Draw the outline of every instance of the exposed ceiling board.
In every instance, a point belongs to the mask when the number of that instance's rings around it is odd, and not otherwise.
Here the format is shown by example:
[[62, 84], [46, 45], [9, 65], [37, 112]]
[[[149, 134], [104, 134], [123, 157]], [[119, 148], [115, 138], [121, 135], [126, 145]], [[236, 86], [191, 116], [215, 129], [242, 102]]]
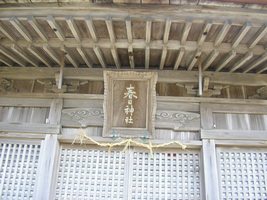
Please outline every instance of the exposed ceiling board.
[[151, 49], [150, 52], [150, 66], [155, 67], [159, 67], [160, 60], [161, 58], [162, 50], [155, 50]]
[[175, 22], [171, 24], [171, 27], [169, 36], [169, 40], [180, 40], [180, 38], [181, 38], [184, 25], [184, 23], [175, 23]]
[[134, 56], [134, 58], [135, 66], [139, 68], [144, 68], [145, 64], [145, 50], [139, 49], [135, 49], [133, 50]]
[[117, 49], [121, 63], [122, 66], [129, 66], [129, 62], [128, 49]]
[[132, 21], [132, 27], [133, 35], [133, 39], [145, 39], [146, 35], [146, 22], [140, 22]]
[[228, 32], [228, 33], [224, 39], [223, 39], [222, 43], [231, 43], [234, 38], [238, 33], [241, 28], [242, 30], [242, 27], [238, 26], [234, 26], [232, 25]]
[[215, 41], [217, 36], [220, 32], [223, 27], [223, 25], [219, 25], [213, 24], [211, 27], [211, 28], [207, 34], [207, 36], [205, 40], [206, 41], [216, 42]]
[[96, 31], [97, 34], [99, 38], [109, 38], [109, 35], [107, 27], [105, 21], [95, 20], [94, 19], [93, 23], [95, 27]]
[[88, 29], [84, 20], [77, 20], [73, 21], [75, 22], [80, 33], [83, 39], [84, 38], [92, 38], [92, 37], [89, 30]]
[[202, 31], [203, 24], [199, 24], [193, 23], [188, 36], [187, 41], [196, 41], [198, 40], [200, 33], [201, 35], [201, 29]]
[[152, 40], [162, 40], [163, 38], [165, 27], [165, 22], [153, 22], [152, 25], [151, 41]]
[[127, 38], [126, 25], [124, 21], [113, 21], [113, 25], [115, 34], [117, 39], [125, 39]]

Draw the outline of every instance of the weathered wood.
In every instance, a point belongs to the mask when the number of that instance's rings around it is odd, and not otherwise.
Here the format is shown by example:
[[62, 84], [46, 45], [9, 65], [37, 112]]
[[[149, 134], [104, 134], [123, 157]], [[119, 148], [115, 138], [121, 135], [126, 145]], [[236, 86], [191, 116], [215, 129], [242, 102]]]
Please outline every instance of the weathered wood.
[[267, 23], [263, 24], [256, 34], [255, 34], [251, 40], [249, 41], [248, 46], [250, 49], [254, 47], [255, 47], [255, 46], [264, 36], [267, 32]]
[[133, 47], [130, 45], [128, 48], [129, 61], [131, 69], [134, 69], [135, 68], [134, 55], [133, 51]]
[[163, 39], [163, 43], [166, 44], [168, 43], [169, 35], [171, 26], [172, 20], [171, 18], [167, 18], [166, 20], [164, 34]]
[[179, 50], [176, 60], [174, 66], [174, 70], [177, 70], [180, 65], [180, 64], [185, 53], [185, 48], [183, 47], [182, 46]]
[[4, 56], [0, 55], [0, 61], [6, 64], [7, 66], [12, 67], [13, 67], [14, 63], [6, 58]]
[[86, 24], [90, 32], [94, 42], [98, 42], [98, 37], [93, 21], [91, 16], [86, 16], [85, 19]]
[[16, 124], [10, 123], [0, 122], [0, 130], [6, 132], [17, 132], [36, 133], [41, 133], [54, 134], [58, 134], [60, 131], [60, 125], [50, 124], [45, 124], [37, 123], [39, 124], [29, 123], [25, 123], [19, 124], [21, 123], [14, 123]]
[[219, 53], [215, 48], [209, 55], [203, 63], [202, 66], [202, 70], [204, 71], [209, 67], [219, 54]]
[[199, 46], [203, 45], [203, 44], [208, 33], [209, 32], [212, 25], [212, 20], [208, 19], [205, 23], [203, 27], [201, 33], [200, 31], [200, 35], [198, 39], [198, 42], [197, 42]]
[[189, 34], [190, 30], [191, 29], [193, 20], [192, 19], [188, 19], [185, 24], [183, 30], [182, 37], [180, 41], [181, 44], [184, 45], [186, 41]]
[[41, 146], [40, 158], [39, 161], [37, 173], [37, 177], [35, 189], [34, 196], [37, 199], [41, 199], [45, 200], [54, 199], [56, 190], [55, 183], [55, 179], [52, 177], [56, 177], [57, 173], [57, 166], [59, 161], [58, 158], [60, 152], [60, 148], [58, 140], [56, 135], [46, 135], [45, 140], [42, 141]]
[[51, 101], [51, 99], [43, 99], [27, 98], [26, 96], [23, 98], [5, 98], [1, 97], [0, 100], [0, 105], [3, 106], [9, 106], [18, 107], [16, 106], [23, 107], [50, 107]]
[[253, 114], [251, 113], [258, 114], [267, 114], [267, 108], [265, 106], [261, 106], [253, 105], [255, 106], [240, 105], [236, 106], [238, 105], [221, 104], [211, 104], [211, 105], [213, 112], [224, 113], [236, 113]]
[[9, 58], [20, 65], [20, 66], [25, 67], [26, 67], [26, 62], [24, 61], [20, 58], [4, 47], [5, 46], [0, 45], [0, 52], [5, 55], [5, 56]]
[[253, 53], [252, 52], [248, 52], [248, 53], [233, 65], [229, 70], [229, 72], [233, 72], [239, 68], [250, 59], [253, 57]]
[[152, 19], [151, 17], [148, 17], [146, 21], [146, 43], [149, 44], [150, 42], [151, 37], [151, 33]]
[[221, 60], [219, 64], [215, 67], [215, 71], [218, 72], [232, 60], [236, 55], [236, 51], [234, 50], [232, 50], [228, 55], [228, 56]]
[[150, 55], [150, 48], [151, 47], [147, 46], [145, 48], [145, 69], [149, 69], [149, 65]]
[[212, 112], [213, 112], [211, 104], [207, 103], [201, 103], [200, 106], [201, 122], [201, 128], [204, 129], [213, 129], [213, 123]]
[[56, 22], [52, 15], [48, 15], [47, 17], [47, 21], [51, 28], [53, 30], [60, 41], [65, 41], [65, 36], [62, 30]]
[[224, 24], [215, 41], [214, 47], [215, 45], [215, 47], [219, 46], [225, 37], [230, 28], [232, 24], [231, 20], [227, 20]]
[[109, 34], [110, 40], [113, 44], [114, 43], [116, 39], [113, 26], [112, 18], [109, 16], [108, 17], [107, 16], [105, 20], [106, 22], [107, 27]]
[[13, 32], [0, 21], [0, 31], [7, 37], [12, 41], [15, 42], [17, 39]]
[[107, 67], [107, 64], [102, 52], [98, 45], [95, 45], [93, 49], [102, 67], [105, 68]]
[[75, 22], [74, 21], [72, 16], [68, 15], [67, 17], [66, 15], [66, 21], [74, 37], [77, 41], [77, 42], [81, 42], [82, 40], [81, 34], [80, 33]]
[[247, 21], [243, 26], [242, 28], [235, 37], [232, 42], [232, 48], [236, 48], [247, 33], [250, 29], [252, 25], [253, 24], [249, 21]]
[[161, 58], [159, 66], [160, 71], [161, 70], [163, 70], [166, 58], [167, 54], [167, 47], [163, 47], [162, 51]]
[[42, 25], [39, 25], [35, 18], [31, 15], [30, 17], [29, 15], [27, 20], [32, 27], [44, 41], [49, 41], [48, 35], [46, 33], [41, 26]]
[[131, 43], [132, 43], [133, 40], [132, 35], [131, 18], [130, 17], [126, 17], [125, 21], [126, 23], [126, 27], [128, 42]]
[[44, 51], [55, 61], [60, 65], [61, 64], [59, 55], [57, 55], [54, 51], [48, 44], [44, 44], [43, 47]]
[[[202, 149], [203, 167], [204, 183], [205, 187], [204, 192], [205, 199], [210, 200], [215, 199], [219, 199], [219, 193], [218, 176], [217, 165], [216, 154], [215, 141], [213, 140], [206, 140], [206, 139], [202, 141], [203, 143]], [[212, 177], [211, 175], [212, 173]]]
[[116, 48], [113, 44], [110, 49], [111, 49], [111, 51], [115, 64], [118, 70], [121, 66], [121, 63], [119, 57], [119, 56]]
[[194, 54], [189, 63], [188, 68], [187, 66], [187, 71], [191, 71], [193, 68], [198, 59], [201, 54], [202, 53], [200, 49], [197, 49]]
[[35, 60], [31, 58], [29, 58], [29, 57], [25, 52], [25, 51], [21, 49], [18, 45], [14, 44], [12, 46], [11, 44], [11, 49], [15, 52], [21, 57], [25, 60], [31, 63], [33, 66], [38, 67], [39, 65], [39, 63]]
[[255, 130], [222, 130], [216, 129], [218, 130], [201, 130], [201, 138], [204, 139], [226, 140], [258, 140], [265, 141], [267, 136], [267, 131]]
[[45, 57], [44, 57], [42, 53], [40, 53], [40, 51], [31, 44], [30, 43], [27, 47], [28, 50], [36, 57], [43, 62], [46, 66], [51, 67], [53, 66], [52, 62]]
[[246, 73], [253, 69], [262, 63], [267, 60], [267, 53], [264, 54], [250, 65], [247, 67], [243, 69], [243, 73]]
[[93, 66], [93, 64], [89, 59], [84, 49], [81, 45], [78, 45], [76, 49], [77, 49], [78, 52], [82, 58], [89, 68], [92, 68]]
[[51, 103], [51, 105], [49, 113], [49, 123], [52, 124], [60, 124], [61, 113], [63, 106], [63, 99], [61, 98], [56, 98], [58, 99], [53, 99]]
[[14, 17], [10, 17], [9, 21], [20, 34], [29, 42], [33, 42], [31, 41], [33, 40], [30, 34], [29, 33], [21, 23]]
[[[208, 76], [210, 79], [210, 84], [227, 85], [255, 86], [267, 85], [267, 74], [256, 74], [244, 73], [246, 74], [234, 73], [234, 74], [223, 72], [218, 73], [206, 71], [203, 72], [203, 76]], [[55, 73], [60, 70], [57, 68], [35, 68], [31, 67], [23, 68], [17, 68], [3, 67], [0, 69], [1, 77], [9, 79], [22, 79], [26, 80], [39, 79], [50, 79], [55, 77]], [[173, 83], [198, 83], [198, 72], [192, 71], [191, 72], [183, 71], [163, 70], [158, 72], [159, 75], [158, 82]], [[99, 81], [103, 81], [103, 69], [81, 68], [74, 69], [70, 68], [64, 68], [64, 78], [67, 79], [86, 80]], [[143, 71], [148, 71], [146, 70], [138, 70], [134, 70], [139, 72]], [[126, 70], [119, 69], [123, 71], [128, 71]]]

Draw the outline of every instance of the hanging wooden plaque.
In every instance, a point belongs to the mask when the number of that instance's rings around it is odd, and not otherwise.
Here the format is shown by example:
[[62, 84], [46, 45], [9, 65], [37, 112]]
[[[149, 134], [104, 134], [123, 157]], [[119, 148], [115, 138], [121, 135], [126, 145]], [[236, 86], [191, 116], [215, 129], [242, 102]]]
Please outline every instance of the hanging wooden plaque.
[[104, 113], [104, 118], [103, 137], [110, 137], [117, 136], [127, 138], [141, 137], [154, 138], [155, 134], [155, 125], [156, 103], [156, 93], [155, 88], [157, 80], [157, 72], [145, 72], [123, 71], [104, 71], [104, 84], [105, 88], [104, 95], [104, 103], [103, 107]]

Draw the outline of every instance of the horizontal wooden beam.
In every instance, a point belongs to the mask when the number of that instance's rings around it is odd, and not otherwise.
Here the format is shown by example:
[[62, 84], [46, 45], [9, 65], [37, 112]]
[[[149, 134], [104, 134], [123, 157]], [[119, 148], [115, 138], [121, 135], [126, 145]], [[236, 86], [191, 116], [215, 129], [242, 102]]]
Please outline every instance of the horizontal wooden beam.
[[[132, 45], [134, 49], [145, 49], [146, 46], [149, 45], [150, 49], [156, 49], [161, 50], [164, 45], [170, 50], [176, 50], [184, 46], [186, 52], [191, 51], [195, 51], [198, 47], [198, 43], [195, 41], [187, 41], [185, 45], [181, 45], [179, 41], [174, 40], [170, 41], [165, 45], [163, 44], [163, 40], [151, 40], [149, 44], [147, 44], [145, 39], [133, 39]], [[129, 44], [127, 39], [116, 39], [115, 43], [110, 42], [110, 39], [106, 38], [99, 38], [99, 42], [95, 43], [92, 38], [86, 39], [84, 38], [80, 44], [85, 48], [92, 48], [97, 44], [101, 49], [104, 48], [109, 49], [111, 45], [115, 45], [117, 49], [128, 49]], [[41, 47], [45, 44], [47, 44], [53, 48], [59, 48], [63, 44], [68, 48], [77, 48], [77, 42], [75, 38], [67, 38], [63, 43], [56, 38], [50, 38], [49, 42], [44, 42], [42, 39], [34, 38], [34, 41], [31, 43], [36, 47]], [[249, 51], [253, 52], [253, 55], [261, 55], [266, 52], [266, 51], [263, 45], [257, 45], [250, 50], [246, 44], [240, 44], [234, 49], [237, 54], [245, 54]], [[228, 53], [232, 50], [231, 43], [221, 43], [216, 49], [221, 53]], [[204, 42], [201, 47], [201, 51], [206, 53], [210, 53], [214, 48], [214, 42]], [[1, 39], [1, 45], [6, 47], [10, 47], [14, 43], [8, 39]], [[26, 48], [29, 43], [25, 40], [19, 40], [15, 43], [22, 48]]]
[[265, 106], [260, 106], [256, 105], [252, 106], [242, 105], [235, 106], [237, 105], [221, 104], [211, 104], [212, 110], [213, 112], [220, 113], [227, 113], [232, 114], [230, 113], [249, 114], [260, 114], [264, 115], [267, 114], [267, 107]]
[[50, 124], [32, 123], [25, 123], [19, 124], [0, 122], [0, 131], [9, 132], [17, 132], [36, 133], [40, 133], [55, 134], [59, 134], [60, 132], [60, 125], [54, 124]]
[[24, 97], [20, 98], [11, 98], [5, 97], [0, 99], [0, 106], [4, 106], [21, 107], [47, 107], [47, 108], [51, 106], [52, 99], [44, 99], [28, 98]]
[[262, 141], [266, 140], [267, 136], [267, 131], [263, 131], [257, 130], [258, 131], [252, 130], [219, 130], [213, 129], [215, 130], [201, 130], [201, 139], [210, 139], [227, 140], [225, 139], [234, 140], [262, 140]]
[[[216, 72], [204, 71], [203, 76], [209, 77], [209, 83], [212, 84], [226, 85], [253, 86], [262, 86], [267, 85], [267, 75], [265, 74], [238, 73]], [[22, 68], [0, 67], [0, 73], [2, 78], [13, 79], [23, 79], [27, 80], [40, 79], [55, 79], [55, 73], [59, 71], [59, 68], [38, 68], [30, 67]], [[198, 72], [196, 71], [160, 70], [162, 71], [155, 71], [158, 72], [158, 82], [173, 83], [198, 83]], [[98, 81], [103, 81], [103, 69], [97, 68], [64, 68], [64, 78], [67, 79], [87, 80]], [[135, 70], [136, 71], [144, 72], [148, 70]], [[127, 71], [126, 69], [121, 71]]]

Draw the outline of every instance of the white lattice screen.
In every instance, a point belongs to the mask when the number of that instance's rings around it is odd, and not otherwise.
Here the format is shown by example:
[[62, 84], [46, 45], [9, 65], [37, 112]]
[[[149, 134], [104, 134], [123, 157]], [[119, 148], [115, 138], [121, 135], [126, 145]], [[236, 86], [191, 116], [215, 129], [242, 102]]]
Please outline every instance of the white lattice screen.
[[165, 199], [163, 200], [172, 199], [184, 199], [182, 200], [191, 199], [201, 199], [201, 195], [200, 168], [200, 155], [199, 151], [190, 150], [190, 152], [184, 151], [179, 151], [173, 152], [169, 151], [159, 152], [154, 153], [154, 156], [153, 160], [148, 152], [141, 152], [141, 151], [133, 153], [133, 163], [132, 194], [132, 199]]
[[33, 199], [34, 188], [37, 168], [40, 150], [40, 144], [24, 144], [6, 143], [0, 142], [0, 153], [1, 151], [0, 164], [1, 167], [0, 172], [0, 193], [1, 199], [25, 199], [30, 200], [28, 199]]
[[232, 148], [218, 148], [217, 152], [219, 165], [218, 163], [221, 188], [221, 198], [224, 200], [245, 200], [249, 199], [258, 200], [263, 200], [267, 199], [267, 149], [246, 149], [240, 148], [236, 149]]
[[109, 155], [107, 151], [99, 150], [86, 147], [82, 149], [76, 146], [63, 146], [61, 150], [60, 158], [59, 171], [57, 184], [56, 199], [61, 199], [123, 199], [124, 180], [125, 168], [125, 154], [120, 151], [111, 151]]

